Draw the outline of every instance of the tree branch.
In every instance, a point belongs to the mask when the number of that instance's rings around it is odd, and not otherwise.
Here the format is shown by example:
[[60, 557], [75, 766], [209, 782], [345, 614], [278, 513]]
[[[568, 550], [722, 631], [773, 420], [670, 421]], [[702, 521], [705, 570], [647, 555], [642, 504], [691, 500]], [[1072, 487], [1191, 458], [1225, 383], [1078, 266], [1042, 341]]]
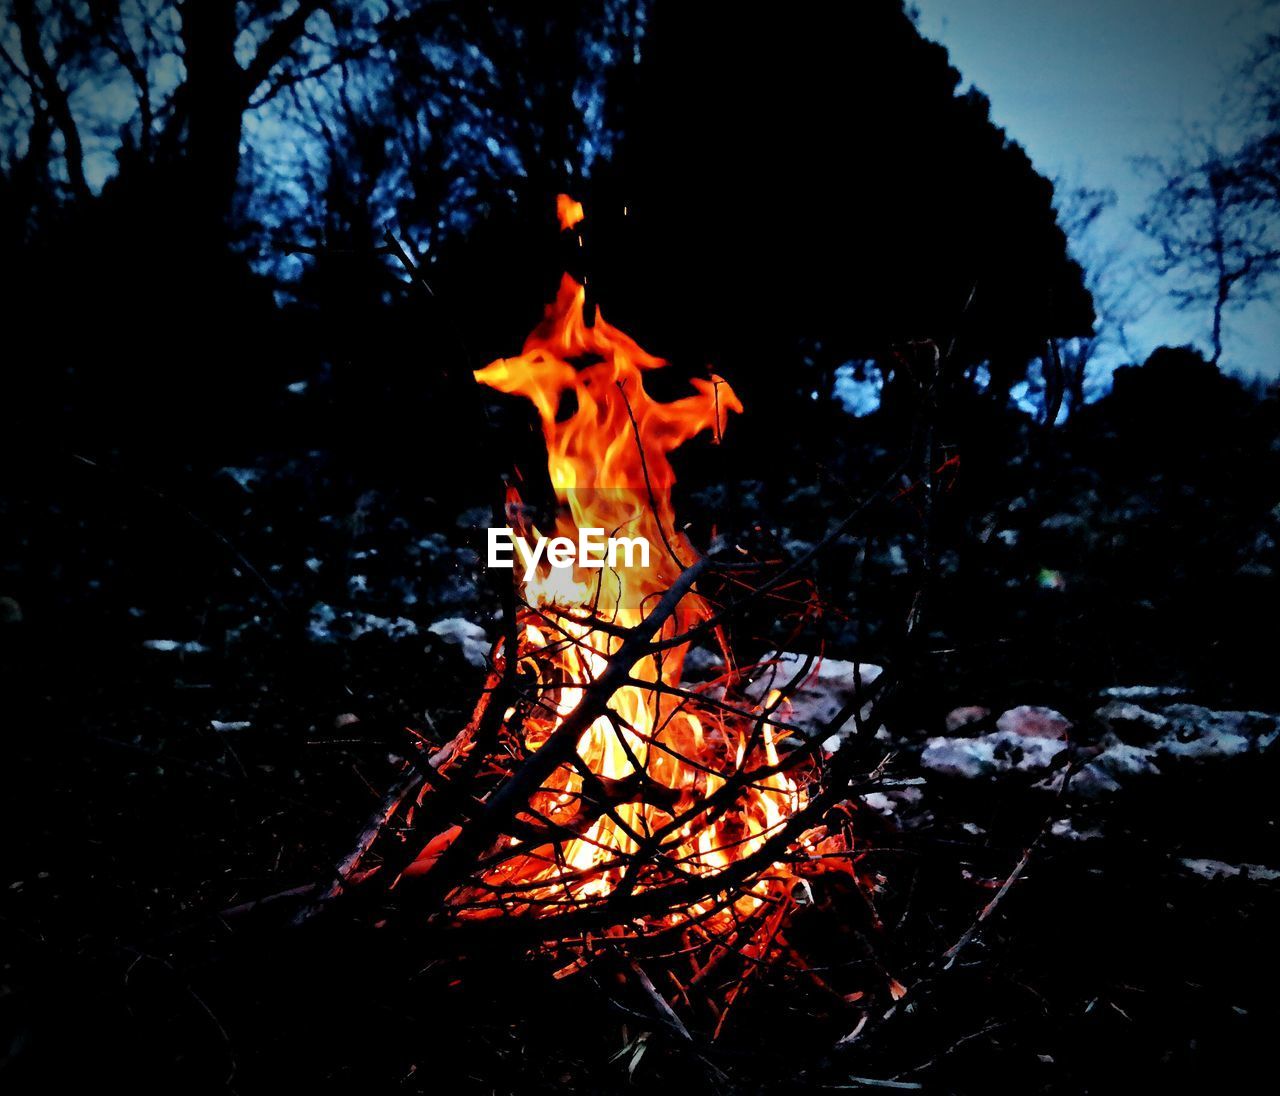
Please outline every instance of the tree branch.
[[328, 11], [328, 0], [301, 0], [295, 10], [273, 25], [254, 56], [244, 68], [241, 84], [241, 96], [243, 104], [247, 106], [254, 92], [267, 78], [272, 70], [290, 54], [296, 42], [302, 35], [306, 23], [312, 15], [321, 10]]
[[33, 0], [14, 0], [13, 10], [24, 60], [45, 105], [46, 112], [62, 134], [64, 142], [64, 157], [72, 191], [78, 199], [87, 200], [91, 195], [84, 173], [83, 160], [83, 147], [78, 127], [71, 110], [67, 93], [59, 83], [53, 67], [45, 55], [41, 41], [38, 17]]

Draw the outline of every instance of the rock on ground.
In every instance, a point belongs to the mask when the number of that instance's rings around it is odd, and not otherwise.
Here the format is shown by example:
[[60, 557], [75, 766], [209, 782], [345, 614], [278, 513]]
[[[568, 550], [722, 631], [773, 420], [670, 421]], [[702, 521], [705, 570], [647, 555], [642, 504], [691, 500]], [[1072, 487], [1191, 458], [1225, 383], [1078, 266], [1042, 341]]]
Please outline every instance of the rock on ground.
[[1065, 738], [1071, 727], [1071, 721], [1053, 709], [1045, 707], [1024, 705], [1009, 710], [1001, 714], [996, 721], [997, 730], [1026, 737], [1047, 738], [1056, 739]]
[[1256, 864], [1244, 864], [1234, 865], [1211, 859], [1183, 858], [1180, 862], [1185, 869], [1191, 873], [1211, 880], [1241, 878], [1252, 881], [1265, 882], [1280, 881], [1280, 871]]
[[483, 628], [471, 621], [458, 617], [451, 617], [436, 621], [429, 626], [428, 631], [448, 643], [460, 646], [464, 657], [471, 665], [481, 668], [486, 666], [490, 648], [490, 644]]
[[[997, 718], [995, 731], [969, 736], [941, 736], [928, 739], [921, 757], [921, 764], [932, 771], [951, 776], [970, 778], [990, 776], [1012, 772], [1040, 772], [1050, 768], [1066, 748], [1066, 737], [1071, 727], [1070, 721], [1061, 713], [1046, 707], [1020, 706], [1004, 712]], [[948, 730], [953, 729], [957, 721], [952, 718], [959, 712], [985, 711], [985, 709], [957, 709], [948, 719]], [[974, 721], [959, 724], [960, 729]]]
[[[881, 676], [882, 668], [875, 665], [842, 660], [814, 658], [805, 679], [788, 695], [788, 701], [778, 713], [778, 718], [797, 725], [817, 735], [856, 695], [859, 689], [867, 689]], [[757, 702], [763, 702], [771, 689], [783, 689], [802, 669], [808, 656], [783, 651], [746, 688], [747, 695]], [[857, 733], [856, 722], [852, 717], [842, 729], [823, 740], [823, 750], [834, 753], [843, 741]], [[861, 708], [859, 719], [870, 718], [872, 701], [868, 700]]]
[[998, 730], [989, 733], [970, 737], [939, 736], [928, 740], [920, 758], [923, 768], [945, 775], [967, 778], [987, 777], [1014, 772], [1039, 772], [1049, 769], [1066, 748], [1065, 740], [1033, 735], [1024, 735], [1010, 730]]
[[[1280, 716], [1256, 711], [1222, 711], [1174, 700], [1183, 693], [1168, 686], [1133, 686], [1104, 690], [1107, 702], [1094, 713], [1105, 732], [1091, 748], [1092, 756], [1070, 776], [1070, 792], [1088, 798], [1115, 793], [1134, 781], [1151, 777], [1170, 767], [1214, 762], [1269, 750], [1280, 737]], [[1050, 769], [1064, 749], [1071, 723], [1064, 715], [1048, 707], [1018, 706], [999, 715], [994, 732], [966, 736], [953, 734], [928, 739], [920, 761], [924, 767], [937, 772], [965, 778], [992, 777], [1011, 772], [1033, 772]], [[973, 724], [970, 714], [984, 709], [960, 708], [947, 717], [948, 732]], [[1043, 790], [1060, 791], [1067, 770], [1061, 768], [1036, 785]]]
[[355, 609], [336, 609], [325, 602], [317, 602], [311, 610], [308, 622], [308, 636], [315, 643], [332, 643], [344, 639], [352, 642], [369, 633], [380, 633], [394, 640], [409, 638], [417, 634], [417, 626], [412, 620], [402, 617], [385, 617]]
[[990, 717], [991, 713], [988, 708], [980, 706], [963, 706], [952, 710], [946, 717], [945, 726], [948, 734], [954, 734], [966, 726], [982, 722]]

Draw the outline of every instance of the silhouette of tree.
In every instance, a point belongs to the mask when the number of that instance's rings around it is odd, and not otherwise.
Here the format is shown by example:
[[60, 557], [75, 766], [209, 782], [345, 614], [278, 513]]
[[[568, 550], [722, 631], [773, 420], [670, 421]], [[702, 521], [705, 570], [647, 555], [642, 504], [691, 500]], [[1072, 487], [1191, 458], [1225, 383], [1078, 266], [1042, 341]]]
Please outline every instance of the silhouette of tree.
[[46, 139], [21, 149], [20, 135], [12, 134], [5, 152], [11, 165], [17, 157], [39, 160], [31, 165], [39, 175], [55, 169], [64, 175], [72, 197], [82, 203], [90, 199], [89, 160], [117, 156], [117, 173], [130, 173], [181, 160], [192, 220], [216, 242], [230, 209], [237, 177], [245, 112], [276, 94], [309, 49], [308, 28], [317, 19], [340, 23], [339, 5], [321, 0], [300, 0], [287, 13], [268, 3], [237, 4], [231, 0], [179, 4], [171, 0], [109, 0], [103, 4], [53, 0], [37, 9], [34, 0], [11, 0], [1, 18], [19, 48], [2, 50], [8, 98], [28, 116], [33, 131], [60, 136], [57, 145]]
[[[792, 3], [784, 15], [725, 2], [685, 4], [656, 0], [628, 94], [614, 96], [621, 136], [618, 155], [596, 187], [594, 233], [610, 240], [593, 275], [601, 300], [639, 330], [665, 316], [666, 339], [683, 338], [692, 354], [739, 360], [734, 375], [798, 359], [787, 341], [801, 334], [819, 342], [836, 361], [875, 357], [887, 365], [889, 346], [922, 336], [947, 341], [958, 332], [957, 354], [971, 362], [989, 361], [993, 392], [1003, 394], [1049, 337], [1086, 334], [1092, 322], [1089, 298], [1051, 206], [1052, 185], [1034, 170], [1024, 151], [990, 121], [988, 101], [975, 89], [964, 90], [944, 48], [924, 38], [898, 0], [873, 0], [855, 5]], [[797, 388], [810, 394], [795, 365]]]
[[[271, 296], [310, 306], [360, 301], [360, 325], [347, 329], [335, 350], [355, 350], [394, 286], [383, 262], [371, 255], [392, 226], [420, 260], [434, 261], [445, 243], [536, 189], [554, 194], [585, 156], [603, 150], [590, 112], [611, 58], [607, 36], [626, 27], [627, 3], [486, 4], [473, 0], [307, 0], [293, 4], [223, 0], [123, 0], [92, 4], [70, 0], [0, 0], [0, 232], [19, 258], [4, 275], [11, 302], [31, 320], [15, 344], [23, 403], [84, 408], [124, 404], [116, 429], [160, 423], [254, 408], [286, 367]], [[103, 364], [102, 333], [141, 309], [147, 318], [116, 368]], [[42, 331], [70, 306], [82, 321], [61, 331], [65, 343], [56, 365], [43, 364]], [[167, 416], [144, 415], [143, 399], [168, 401]], [[318, 272], [333, 250], [349, 256]], [[87, 278], [101, 264], [110, 264], [111, 277]]]
[[[7, 277], [11, 301], [33, 321], [17, 357], [30, 365], [43, 359], [40, 335], [69, 307], [82, 322], [62, 328], [63, 354], [40, 374], [44, 405], [84, 408], [83, 426], [169, 423], [184, 443], [183, 417], [267, 415], [263, 401], [290, 374], [342, 359], [347, 377], [391, 379], [419, 348], [393, 314], [396, 267], [378, 252], [391, 229], [446, 300], [430, 338], [484, 355], [524, 332], [562, 258], [588, 278], [591, 295], [660, 351], [718, 363], [771, 399], [829, 394], [836, 365], [871, 358], [891, 373], [891, 346], [923, 337], [955, 342], [966, 368], [988, 362], [995, 394], [1004, 394], [1048, 338], [1088, 334], [1093, 319], [1087, 291], [1053, 214], [1052, 187], [994, 124], [981, 93], [963, 90], [943, 48], [922, 38], [899, 0], [839, 7], [802, 1], [781, 20], [741, 5], [622, 0], [482, 3], [478, 0], [302, 0], [291, 5], [227, 0], [0, 0], [0, 93], [7, 109], [0, 130], [0, 231], [23, 256]], [[550, 201], [567, 188], [588, 201], [583, 248], [556, 255]], [[101, 333], [138, 312], [147, 316], [118, 360], [105, 365]], [[345, 322], [324, 344], [299, 336], [300, 309]], [[121, 404], [125, 417], [107, 420], [87, 409]], [[166, 416], [145, 416], [144, 400], [165, 400]]]
[[1059, 221], [1070, 241], [1070, 251], [1084, 271], [1085, 285], [1092, 297], [1096, 319], [1092, 333], [1060, 341], [1055, 348], [1062, 371], [1067, 415], [1072, 415], [1084, 406], [1096, 379], [1093, 375], [1100, 356], [1106, 352], [1119, 352], [1132, 361], [1133, 354], [1128, 338], [1128, 327], [1146, 311], [1146, 302], [1138, 300], [1139, 273], [1123, 248], [1099, 234], [1099, 223], [1116, 205], [1115, 191], [1074, 184], [1060, 178], [1055, 181], [1055, 200]]
[[[0, 9], [0, 88], [15, 120], [0, 136], [0, 158], [11, 181], [27, 165], [30, 199], [52, 176], [61, 199], [86, 204], [105, 181], [117, 192], [140, 187], [144, 176], [162, 175], [162, 186], [183, 188], [186, 218], [215, 244], [223, 244], [245, 228], [228, 220], [262, 211], [254, 196], [276, 200], [283, 188], [267, 172], [311, 171], [342, 137], [334, 127], [353, 121], [341, 98], [357, 87], [366, 115], [388, 128], [388, 140], [405, 146], [385, 166], [404, 183], [415, 130], [452, 149], [446, 159], [465, 205], [482, 206], [523, 178], [541, 189], [566, 183], [586, 158], [601, 151], [592, 133], [590, 93], [618, 49], [615, 32], [628, 33], [631, 5], [621, 0], [583, 5], [564, 0], [535, 5], [457, 0], [394, 0], [386, 5], [357, 0], [301, 0], [293, 5], [229, 0], [112, 0], [92, 4], [68, 0], [5, 0]], [[246, 151], [255, 170], [241, 172]], [[378, 193], [383, 209], [396, 202]], [[422, 227], [434, 227], [439, 209]]]
[[[1235, 115], [1246, 131], [1240, 152], [1235, 159], [1237, 177], [1233, 182], [1241, 189], [1241, 197], [1248, 197], [1274, 211], [1280, 202], [1280, 29], [1274, 29], [1260, 38], [1240, 72], [1240, 79], [1233, 89]], [[1266, 6], [1279, 11], [1280, 6], [1272, 0]]]
[[1254, 200], [1243, 181], [1245, 177], [1239, 153], [1227, 153], [1207, 139], [1188, 138], [1178, 156], [1156, 164], [1164, 179], [1138, 224], [1159, 246], [1162, 252], [1153, 267], [1160, 276], [1177, 275], [1181, 280], [1171, 291], [1172, 298], [1181, 310], [1209, 305], [1211, 316], [1211, 361], [1216, 364], [1222, 357], [1224, 318], [1229, 309], [1238, 310], [1253, 301], [1270, 299], [1280, 259], [1280, 227], [1273, 211]]
[[1252, 302], [1272, 299], [1280, 272], [1280, 31], [1264, 35], [1228, 93], [1217, 130], [1236, 134], [1229, 143], [1212, 132], [1190, 132], [1171, 158], [1143, 162], [1161, 181], [1138, 225], [1157, 242], [1162, 252], [1153, 267], [1159, 275], [1177, 277], [1171, 296], [1181, 309], [1210, 307], [1211, 362], [1222, 359], [1225, 315]]

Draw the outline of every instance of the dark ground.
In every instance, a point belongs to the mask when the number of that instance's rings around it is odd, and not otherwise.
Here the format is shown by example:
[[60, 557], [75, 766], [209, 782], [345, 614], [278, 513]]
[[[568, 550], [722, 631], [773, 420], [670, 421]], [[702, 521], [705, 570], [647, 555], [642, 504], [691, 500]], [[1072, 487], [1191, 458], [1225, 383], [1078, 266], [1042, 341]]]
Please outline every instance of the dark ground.
[[[2, 793], [10, 838], [0, 891], [0, 1081], [7, 1092], [116, 1085], [124, 1090], [582, 1092], [715, 1086], [702, 1062], [663, 1033], [609, 1009], [612, 973], [554, 983], [540, 964], [494, 950], [461, 963], [429, 952], [411, 933], [340, 913], [291, 930], [289, 901], [245, 917], [219, 911], [325, 877], [395, 774], [389, 754], [406, 724], [443, 741], [468, 717], [483, 675], [426, 626], [447, 615], [489, 624], [495, 602], [475, 564], [459, 498], [424, 498], [417, 474], [354, 467], [328, 453], [275, 451], [165, 466], [102, 452], [93, 467], [62, 453], [5, 468]], [[884, 930], [873, 933], [847, 893], [803, 917], [794, 934], [839, 991], [867, 995], [848, 1006], [770, 979], [758, 985], [707, 1055], [743, 1091], [857, 1087], [884, 1080], [935, 1091], [1101, 1092], [1142, 1086], [1253, 1090], [1271, 1060], [1280, 886], [1264, 880], [1207, 880], [1185, 871], [1182, 857], [1277, 866], [1276, 751], [1167, 773], [1112, 798], [1061, 802], [1015, 778], [992, 784], [930, 776], [919, 801], [889, 819], [862, 812]], [[1149, 376], [1051, 435], [1006, 412], [964, 407], [943, 430], [963, 458], [941, 520], [942, 570], [930, 613], [930, 655], [891, 718], [895, 776], [918, 776], [918, 748], [956, 704], [1050, 704], [1076, 722], [1076, 745], [1088, 747], [1100, 688], [1141, 683], [1179, 685], [1209, 707], [1280, 710], [1274, 670], [1280, 504], [1275, 399], [1209, 406], [1201, 393], [1170, 396]], [[797, 449], [792, 473], [730, 491], [730, 522], [764, 521], [785, 541], [809, 540], [893, 461], [898, 428], [815, 412], [821, 444]], [[876, 510], [870, 546], [839, 545], [820, 576], [831, 604], [828, 654], [872, 659], [891, 642], [912, 587], [913, 515], [901, 504]], [[963, 933], [1045, 823], [1064, 817], [1095, 841], [1050, 834], [957, 967], [942, 973], [929, 965]], [[891, 1019], [880, 963], [909, 990]], [[872, 1021], [860, 1039], [833, 1050], [871, 1001]]]

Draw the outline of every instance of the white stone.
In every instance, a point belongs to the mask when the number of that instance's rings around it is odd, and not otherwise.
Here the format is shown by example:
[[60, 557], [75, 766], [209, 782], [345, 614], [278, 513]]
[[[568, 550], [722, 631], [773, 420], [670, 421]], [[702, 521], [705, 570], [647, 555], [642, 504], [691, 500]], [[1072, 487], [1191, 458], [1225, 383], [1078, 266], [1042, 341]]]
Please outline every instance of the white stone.
[[1045, 707], [1024, 705], [1008, 710], [1000, 715], [996, 722], [997, 730], [1026, 737], [1055, 738], [1064, 738], [1073, 725], [1065, 716], [1053, 709]]
[[922, 767], [947, 775], [970, 778], [1013, 772], [1037, 772], [1048, 768], [1066, 747], [1064, 741], [1039, 735], [1022, 735], [1010, 730], [999, 730], [975, 737], [935, 737], [928, 740], [921, 757]]
[[[776, 715], [780, 720], [794, 724], [813, 734], [817, 734], [852, 700], [859, 689], [867, 689], [881, 676], [882, 668], [872, 664], [814, 657], [806, 678], [791, 693]], [[747, 696], [761, 704], [771, 689], [783, 689], [804, 666], [807, 656], [785, 651], [763, 669], [746, 688]], [[845, 740], [857, 734], [857, 720], [851, 717], [841, 730], [827, 737], [822, 744], [825, 752], [834, 753]], [[873, 701], [869, 699], [861, 708], [858, 719], [865, 720], [870, 717]]]
[[948, 734], [954, 734], [962, 728], [989, 718], [991, 714], [990, 710], [981, 706], [963, 706], [952, 710], [945, 718], [945, 728]]
[[1130, 701], [1156, 701], [1177, 699], [1186, 696], [1186, 690], [1175, 686], [1151, 685], [1133, 685], [1112, 687], [1101, 690], [1100, 695], [1112, 699]]
[[483, 628], [471, 621], [458, 617], [452, 617], [439, 620], [429, 626], [428, 631], [449, 643], [461, 646], [464, 658], [473, 666], [484, 668], [487, 664], [490, 645]]
[[1235, 865], [1212, 859], [1184, 858], [1180, 861], [1188, 871], [1205, 879], [1215, 879], [1242, 878], [1253, 881], [1272, 882], [1280, 880], [1280, 871], [1260, 865], [1246, 863]]
[[379, 632], [393, 639], [402, 639], [417, 635], [418, 629], [414, 621], [401, 617], [392, 618], [383, 617], [357, 610], [336, 610], [327, 603], [319, 602], [312, 606], [308, 622], [308, 635], [313, 642], [324, 643], [337, 642], [340, 636], [334, 634], [335, 628], [340, 622], [346, 627], [347, 638], [354, 640], [372, 632]]
[[208, 652], [210, 647], [195, 641], [188, 641], [182, 642], [169, 639], [153, 639], [143, 641], [142, 645], [145, 649], [157, 652], [166, 653], [198, 654]]

